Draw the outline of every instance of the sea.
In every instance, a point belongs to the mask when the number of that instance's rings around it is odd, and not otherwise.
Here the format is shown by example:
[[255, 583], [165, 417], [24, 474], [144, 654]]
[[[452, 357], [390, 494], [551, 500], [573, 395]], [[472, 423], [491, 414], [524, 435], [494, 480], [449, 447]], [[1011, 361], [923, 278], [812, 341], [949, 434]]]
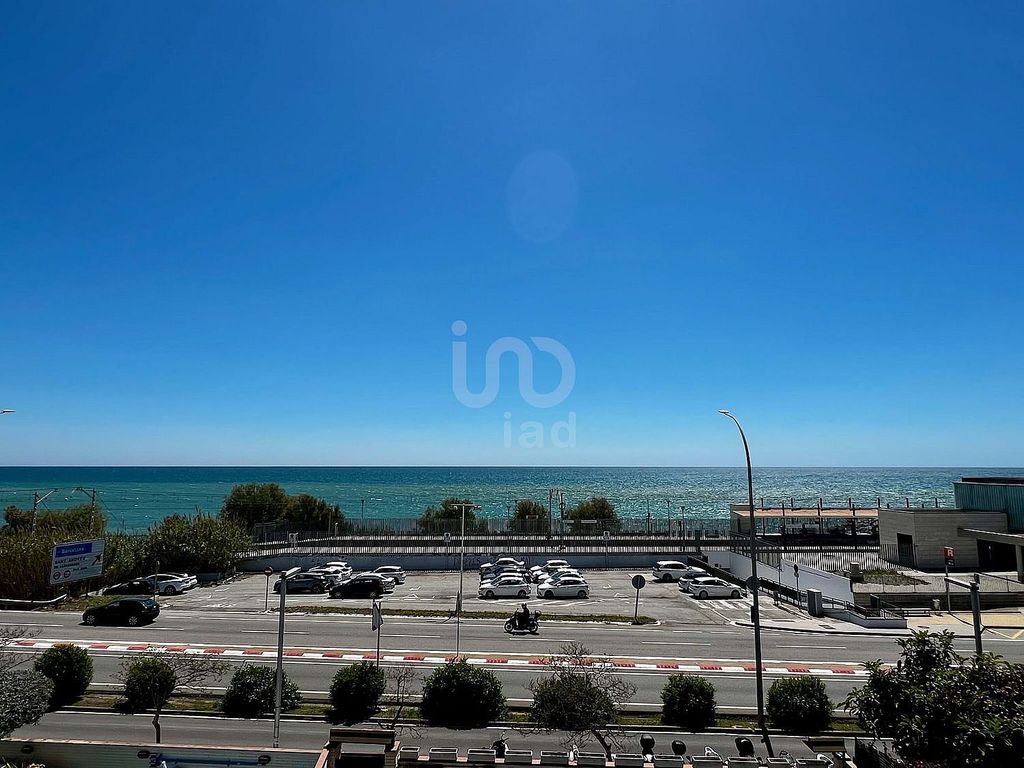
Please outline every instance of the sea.
[[[276, 482], [290, 493], [308, 493], [340, 505], [348, 518], [370, 520], [418, 517], [428, 506], [450, 496], [466, 497], [481, 506], [478, 516], [505, 517], [518, 499], [532, 499], [547, 505], [553, 492], [569, 506], [594, 495], [608, 497], [626, 519], [676, 515], [683, 506], [687, 520], [727, 520], [730, 502], [746, 501], [746, 473], [743, 467], [143, 467], [0, 467], [0, 508], [13, 504], [28, 509], [36, 498], [40, 509], [57, 509], [88, 502], [94, 492], [113, 529], [140, 531], [172, 514], [216, 513], [234, 484], [257, 482]], [[952, 504], [952, 482], [964, 475], [1024, 475], [1022, 468], [758, 468], [754, 472], [754, 491], [756, 503], [814, 506], [820, 498], [826, 506], [925, 505]]]

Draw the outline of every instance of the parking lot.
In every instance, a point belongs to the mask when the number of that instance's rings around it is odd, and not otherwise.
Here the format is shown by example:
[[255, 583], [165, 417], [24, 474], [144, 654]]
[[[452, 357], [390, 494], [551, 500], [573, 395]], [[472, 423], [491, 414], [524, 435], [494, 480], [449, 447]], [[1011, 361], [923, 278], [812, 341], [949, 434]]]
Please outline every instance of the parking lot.
[[[625, 570], [588, 570], [583, 574], [590, 584], [591, 597], [587, 599], [545, 599], [537, 597], [534, 589], [526, 601], [531, 608], [549, 616], [577, 614], [606, 614], [632, 618], [637, 591], [631, 585], [631, 577], [640, 571], [648, 580], [640, 595], [639, 613], [665, 622], [691, 624], [722, 624], [749, 619], [750, 598], [697, 600], [688, 594], [680, 593], [676, 583], [653, 582], [649, 571]], [[178, 596], [158, 598], [165, 609], [184, 608], [229, 611], [263, 611], [266, 604], [273, 610], [280, 598], [272, 590], [276, 575], [269, 580], [269, 602], [267, 598], [268, 579], [255, 573], [218, 586], [200, 587]], [[453, 611], [459, 587], [458, 572], [409, 572], [407, 580], [383, 598], [385, 606], [396, 608]], [[476, 572], [467, 571], [462, 578], [466, 611], [495, 610], [512, 612], [522, 601], [517, 598], [483, 599], [477, 596], [479, 578]], [[287, 597], [290, 606], [334, 605], [354, 608], [370, 606], [369, 599], [332, 599], [324, 594], [294, 594]], [[785, 620], [791, 618], [789, 614], [773, 606], [770, 600], [761, 599], [762, 614], [765, 619]]]

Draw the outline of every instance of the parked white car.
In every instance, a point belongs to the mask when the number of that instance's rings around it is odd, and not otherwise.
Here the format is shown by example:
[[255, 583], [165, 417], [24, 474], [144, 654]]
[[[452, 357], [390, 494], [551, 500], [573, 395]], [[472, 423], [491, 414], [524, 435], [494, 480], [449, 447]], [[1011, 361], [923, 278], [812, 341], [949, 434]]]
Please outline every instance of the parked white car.
[[549, 582], [557, 582], [566, 577], [584, 578], [579, 570], [571, 568], [562, 568], [551, 573], [541, 578], [538, 583]]
[[406, 573], [401, 566], [393, 565], [384, 565], [376, 568], [371, 572], [393, 579], [398, 584], [404, 584], [406, 580]]
[[546, 581], [538, 584], [536, 590], [537, 597], [548, 599], [562, 597], [589, 598], [590, 586], [581, 576], [567, 576], [556, 582]]
[[340, 569], [344, 573], [343, 578], [347, 578], [351, 577], [353, 570], [349, 563], [342, 561], [333, 561], [326, 563], [323, 567], [331, 567]]
[[571, 568], [569, 561], [558, 559], [544, 561], [546, 562], [541, 565], [533, 566], [530, 570], [531, 577], [536, 581], [540, 581], [549, 574], [555, 571], [562, 569]]
[[486, 581], [481, 583], [478, 592], [479, 597], [489, 599], [493, 598], [510, 597], [526, 598], [530, 595], [531, 586], [526, 580], [519, 576], [510, 575], [497, 577], [494, 581]]
[[698, 599], [705, 599], [710, 597], [739, 599], [747, 596], [747, 590], [717, 577], [700, 577], [687, 582], [680, 582], [680, 592], [685, 590]]
[[704, 569], [694, 566], [690, 566], [680, 561], [658, 561], [654, 566], [652, 570], [653, 578], [657, 581], [677, 581], [683, 577], [691, 578], [708, 575]]
[[307, 572], [321, 575], [325, 577], [331, 586], [336, 585], [349, 578], [352, 572], [344, 570], [336, 566], [322, 566], [320, 567], [312, 568]]
[[502, 568], [511, 567], [520, 569], [525, 568], [525, 561], [521, 561], [511, 557], [502, 557], [490, 562], [485, 563], [480, 566], [481, 572]]
[[198, 585], [196, 577], [188, 574], [166, 572], [168, 573], [149, 574], [145, 579], [155, 584], [155, 591], [159, 594], [170, 595], [179, 594]]

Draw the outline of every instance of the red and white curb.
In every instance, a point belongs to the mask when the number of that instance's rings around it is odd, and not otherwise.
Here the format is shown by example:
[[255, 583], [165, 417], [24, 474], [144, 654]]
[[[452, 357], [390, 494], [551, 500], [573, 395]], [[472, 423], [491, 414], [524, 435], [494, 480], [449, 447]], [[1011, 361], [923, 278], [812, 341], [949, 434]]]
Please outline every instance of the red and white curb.
[[[275, 649], [178, 644], [112, 643], [53, 640], [18, 640], [11, 645], [16, 648], [45, 650], [59, 644], [72, 644], [90, 651], [109, 653], [164, 653], [259, 659], [274, 659], [277, 654]], [[623, 671], [651, 671], [703, 673], [752, 673], [757, 670], [754, 664], [729, 664], [711, 661], [693, 662], [611, 659], [612, 666]], [[849, 666], [781, 664], [767, 663], [762, 665], [762, 672], [774, 675], [802, 675], [855, 677], [866, 676], [868, 671]], [[362, 661], [376, 661], [376, 653], [326, 650], [284, 650], [284, 658], [295, 659], [357, 662]], [[480, 666], [533, 667], [546, 665], [546, 659], [542, 657], [512, 658], [506, 656], [471, 654], [461, 656], [467, 663]], [[456, 659], [456, 655], [400, 654], [381, 653], [380, 661], [388, 663], [417, 663], [429, 665], [440, 665]]]

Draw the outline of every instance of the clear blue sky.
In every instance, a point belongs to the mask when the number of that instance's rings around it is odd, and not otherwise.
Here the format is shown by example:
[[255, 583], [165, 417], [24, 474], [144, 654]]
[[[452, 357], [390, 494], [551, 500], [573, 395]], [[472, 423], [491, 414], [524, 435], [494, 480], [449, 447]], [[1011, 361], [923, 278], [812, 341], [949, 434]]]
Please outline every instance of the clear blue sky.
[[[745, 420], [756, 462], [777, 465], [1023, 465], [1022, 286], [1024, 282], [1024, 8], [1018, 3], [879, 3], [544, 2], [8, 3], [0, 30], [0, 258], [3, 285], [1, 406], [19, 411], [0, 418], [0, 464], [738, 464], [736, 431], [715, 410], [728, 406]], [[471, 390], [482, 387], [484, 351], [497, 337], [552, 337], [572, 353], [577, 379], [569, 397], [552, 408], [532, 408], [519, 394], [513, 357], [505, 356], [498, 398], [483, 409], [465, 408], [452, 393], [452, 328], [466, 321]], [[575, 448], [519, 448], [522, 421], [554, 422], [576, 417]], [[536, 390], [551, 390], [558, 378], [553, 358], [536, 352]], [[503, 441], [507, 411], [513, 446]]]

